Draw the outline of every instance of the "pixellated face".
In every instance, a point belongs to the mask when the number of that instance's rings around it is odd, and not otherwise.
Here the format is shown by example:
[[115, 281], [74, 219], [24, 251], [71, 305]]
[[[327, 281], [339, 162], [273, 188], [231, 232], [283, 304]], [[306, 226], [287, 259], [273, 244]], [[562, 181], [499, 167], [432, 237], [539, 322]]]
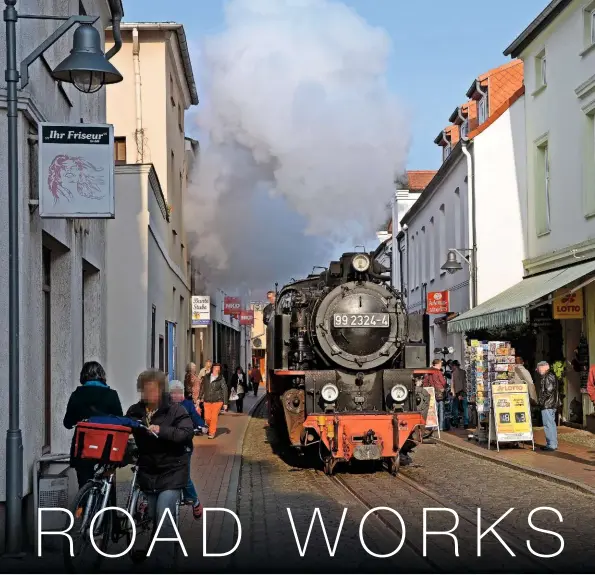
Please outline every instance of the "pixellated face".
[[546, 365], [542, 365], [538, 366], [537, 370], [540, 375], [544, 375], [549, 369], [549, 365], [545, 364]]
[[144, 384], [142, 391], [142, 398], [144, 402], [151, 405], [155, 405], [159, 404], [160, 394], [160, 387], [158, 381], [149, 381]]
[[212, 361], [210, 360], [208, 360], [205, 364], [206, 369], [209, 371], [212, 369]]
[[182, 389], [177, 388], [171, 391], [170, 394], [171, 401], [177, 403], [182, 402], [184, 399], [184, 393]]
[[221, 369], [222, 368], [218, 365], [212, 367], [212, 373], [215, 377], [219, 376]]
[[267, 293], [267, 298], [269, 302], [269, 303], [274, 304], [276, 299], [275, 292], [270, 291], [270, 292]]

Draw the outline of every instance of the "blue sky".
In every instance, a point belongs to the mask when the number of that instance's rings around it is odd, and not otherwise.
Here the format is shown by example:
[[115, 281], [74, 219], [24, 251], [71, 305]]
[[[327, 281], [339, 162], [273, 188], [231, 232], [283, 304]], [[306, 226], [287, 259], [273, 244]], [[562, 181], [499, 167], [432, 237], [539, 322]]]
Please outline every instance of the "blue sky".
[[[547, 5], [547, 0], [498, 0], [494, 2], [469, 2], [461, 0], [343, 0], [352, 7], [370, 24], [384, 28], [392, 38], [393, 47], [388, 74], [389, 85], [411, 111], [412, 142], [408, 164], [408, 169], [436, 169], [440, 163], [440, 151], [432, 141], [442, 128], [448, 124], [448, 118], [455, 107], [466, 100], [465, 93], [476, 76], [507, 61], [501, 52], [537, 15]], [[183, 24], [190, 43], [196, 45], [206, 35], [219, 31], [223, 25], [223, 0], [124, 0], [125, 21], [175, 21]]]

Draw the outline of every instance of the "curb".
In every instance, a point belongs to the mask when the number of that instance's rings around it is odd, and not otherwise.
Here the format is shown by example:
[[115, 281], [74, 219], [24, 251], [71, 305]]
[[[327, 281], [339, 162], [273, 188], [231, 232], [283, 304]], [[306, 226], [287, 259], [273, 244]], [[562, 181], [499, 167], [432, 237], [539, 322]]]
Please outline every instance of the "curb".
[[498, 457], [479, 452], [477, 450], [453, 443], [442, 439], [434, 438], [437, 444], [443, 445], [447, 447], [490, 462], [548, 481], [559, 484], [589, 495], [595, 496], [595, 488], [578, 481], [563, 477], [552, 473], [502, 459]]

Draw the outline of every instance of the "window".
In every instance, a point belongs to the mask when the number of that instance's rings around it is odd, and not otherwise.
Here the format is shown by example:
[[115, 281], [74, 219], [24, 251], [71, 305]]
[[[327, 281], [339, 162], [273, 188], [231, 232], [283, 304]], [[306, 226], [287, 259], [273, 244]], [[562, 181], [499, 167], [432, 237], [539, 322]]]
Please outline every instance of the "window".
[[176, 104], [174, 96], [174, 85], [173, 78], [170, 74], [170, 98], [172, 106], [176, 107]]
[[126, 155], [127, 155], [126, 144], [126, 137], [115, 137], [114, 140], [114, 145], [115, 161], [116, 165], [126, 164], [127, 160]]
[[150, 367], [153, 368], [155, 367], [155, 338], [156, 332], [155, 334], [156, 328], [156, 306], [154, 305], [152, 306], [151, 327], [151, 350]]
[[[447, 250], [450, 248], [447, 245], [447, 240], [446, 233], [447, 235], [446, 219], [445, 206], [443, 203], [440, 207], [440, 240], [439, 242], [440, 250], [439, 254], [441, 256], [439, 261], [445, 258]], [[446, 272], [441, 269], [441, 276]]]
[[435, 277], [435, 235], [434, 216], [430, 220], [428, 249], [429, 253], [429, 281], [433, 281]]
[[469, 122], [467, 118], [461, 125], [460, 128], [460, 136], [462, 139], [467, 137], [469, 132]]
[[591, 11], [590, 16], [590, 27], [591, 37], [590, 35], [592, 45], [595, 44], [595, 9]]
[[539, 90], [543, 88], [547, 85], [547, 63], [545, 51], [543, 51], [535, 58], [535, 90]]
[[477, 103], [478, 115], [478, 120], [480, 125], [484, 123], [487, 119], [487, 96], [483, 96]]
[[443, 147], [443, 161], [445, 161], [448, 157], [450, 155], [451, 149], [451, 144], [449, 143]]
[[582, 162], [583, 170], [583, 193], [584, 215], [587, 217], [595, 216], [595, 106], [586, 116], [586, 121], [584, 127], [583, 160]]
[[423, 286], [423, 284], [427, 283], [427, 265], [428, 259], [426, 251], [427, 251], [426, 230], [425, 225], [422, 228], [422, 233], [420, 237], [420, 251], [421, 249], [420, 258], [421, 273], [420, 276], [420, 282]]
[[51, 449], [51, 439], [52, 401], [51, 352], [52, 348], [51, 335], [51, 251], [44, 247], [42, 250], [42, 281], [43, 303], [43, 324], [44, 354], [43, 358], [44, 380], [44, 433], [43, 450], [49, 452]]
[[87, 14], [82, 0], [79, 0], [79, 15], [86, 16]]
[[159, 339], [159, 365], [158, 369], [163, 372], [165, 371], [165, 345], [164, 336], [160, 334]]
[[538, 236], [544, 235], [550, 232], [550, 161], [549, 150], [547, 141], [537, 144], [536, 163], [535, 188], [536, 232]]
[[[454, 230], [453, 228], [454, 236], [453, 245], [448, 247], [447, 249], [451, 247], [459, 248], [459, 242], [459, 238], [461, 234], [461, 218], [462, 214], [460, 198], [460, 190], [458, 187], [455, 189], [454, 196], [453, 208], [454, 214]], [[465, 242], [460, 244], [464, 248]]]
[[184, 123], [183, 122], [184, 118], [181, 106], [178, 103], [178, 123], [180, 131], [183, 132], [184, 130], [184, 126], [183, 128]]

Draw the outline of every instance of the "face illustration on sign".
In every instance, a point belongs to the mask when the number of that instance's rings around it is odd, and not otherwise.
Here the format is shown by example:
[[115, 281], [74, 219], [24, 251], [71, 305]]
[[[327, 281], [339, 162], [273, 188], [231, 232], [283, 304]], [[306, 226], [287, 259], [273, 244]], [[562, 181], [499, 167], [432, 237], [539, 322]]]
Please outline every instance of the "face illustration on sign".
[[433, 297], [435, 301], [440, 301], [442, 298], [442, 294], [441, 292], [436, 292]]
[[62, 197], [71, 202], [75, 194], [90, 199], [100, 200], [105, 196], [104, 179], [102, 174], [103, 168], [97, 168], [80, 156], [71, 156], [60, 154], [54, 158], [48, 170], [48, 186], [54, 199], [55, 205]]

